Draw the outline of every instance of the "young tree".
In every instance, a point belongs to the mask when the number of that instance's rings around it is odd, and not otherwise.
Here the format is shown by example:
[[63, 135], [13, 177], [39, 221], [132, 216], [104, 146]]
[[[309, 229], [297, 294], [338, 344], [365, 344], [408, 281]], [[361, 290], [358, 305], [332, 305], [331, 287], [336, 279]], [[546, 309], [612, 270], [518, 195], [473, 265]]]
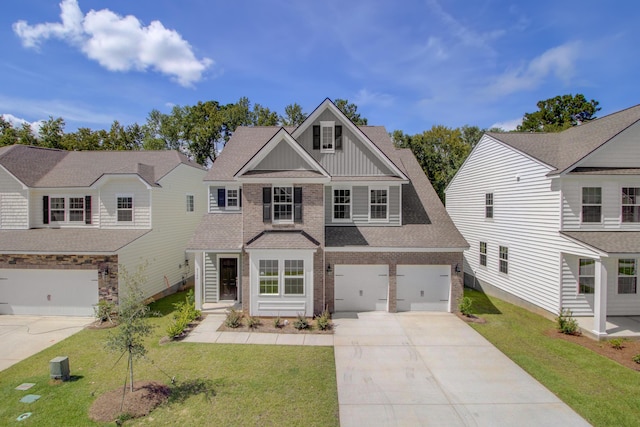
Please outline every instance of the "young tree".
[[575, 96], [568, 94], [540, 101], [537, 103], [538, 111], [524, 114], [522, 124], [517, 127], [517, 131], [522, 132], [558, 132], [581, 123], [595, 118], [594, 114], [601, 109], [598, 101], [593, 100], [587, 101], [583, 94], [576, 94]]
[[147, 352], [144, 339], [152, 333], [153, 327], [148, 321], [149, 307], [145, 304], [141, 287], [146, 281], [145, 271], [147, 264], [141, 264], [132, 276], [122, 265], [118, 266], [120, 282], [124, 284], [122, 291], [119, 296], [118, 313], [118, 321], [119, 325], [115, 332], [109, 334], [106, 344], [107, 349], [123, 353], [128, 353], [128, 364], [130, 384], [130, 391], [133, 392], [134, 372], [133, 361], [145, 356]]

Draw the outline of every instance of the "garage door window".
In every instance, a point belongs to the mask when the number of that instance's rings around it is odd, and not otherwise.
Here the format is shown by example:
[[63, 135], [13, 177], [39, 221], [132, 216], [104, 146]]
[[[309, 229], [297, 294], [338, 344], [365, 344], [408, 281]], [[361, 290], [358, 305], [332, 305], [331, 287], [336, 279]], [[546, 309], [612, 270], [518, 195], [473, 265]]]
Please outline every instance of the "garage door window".
[[286, 295], [304, 295], [304, 264], [303, 260], [285, 260], [284, 276], [285, 292]]
[[265, 295], [274, 295], [278, 294], [278, 278], [279, 274], [278, 267], [278, 260], [259, 260], [259, 293]]

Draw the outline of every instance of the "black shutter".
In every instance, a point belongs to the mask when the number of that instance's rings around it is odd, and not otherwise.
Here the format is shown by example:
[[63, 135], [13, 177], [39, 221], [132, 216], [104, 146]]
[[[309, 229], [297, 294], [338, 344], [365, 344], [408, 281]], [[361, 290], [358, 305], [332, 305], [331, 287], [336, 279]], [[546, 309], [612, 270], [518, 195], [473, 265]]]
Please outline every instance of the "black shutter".
[[316, 150], [320, 150], [320, 126], [318, 125], [314, 125], [313, 128], [313, 149]]
[[240, 188], [238, 192], [239, 203], [239, 207], [242, 207], [242, 189]]
[[341, 150], [342, 148], [342, 126], [340, 125], [336, 125], [335, 128], [335, 149], [337, 150]]
[[226, 203], [225, 194], [225, 189], [223, 188], [219, 188], [218, 191], [217, 197], [217, 201], [218, 207], [225, 207], [225, 201]]
[[302, 220], [302, 187], [294, 187], [294, 221], [297, 222], [301, 222]]
[[49, 224], [49, 197], [47, 196], [43, 196], [43, 224]]
[[271, 187], [263, 187], [263, 222], [267, 222], [271, 220]]
[[92, 224], [92, 203], [91, 205], [92, 200], [91, 196], [85, 196], [85, 224]]

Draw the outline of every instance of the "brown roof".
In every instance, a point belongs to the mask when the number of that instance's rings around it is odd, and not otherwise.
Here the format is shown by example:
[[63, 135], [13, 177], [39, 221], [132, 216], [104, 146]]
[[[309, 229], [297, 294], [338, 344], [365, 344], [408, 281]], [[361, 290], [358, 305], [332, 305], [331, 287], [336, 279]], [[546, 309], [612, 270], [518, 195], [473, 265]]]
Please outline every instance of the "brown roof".
[[242, 174], [243, 177], [272, 179], [270, 178], [323, 178], [324, 176], [320, 172], [309, 170], [298, 170], [284, 171], [278, 170], [274, 171], [260, 170], [255, 170]]
[[317, 249], [320, 243], [301, 230], [266, 230], [247, 242], [246, 249]]
[[150, 185], [156, 185], [160, 179], [180, 164], [185, 164], [197, 168], [204, 169], [199, 165], [190, 161], [186, 156], [176, 151], [67, 151], [20, 145], [14, 145], [0, 152], [0, 164], [27, 186], [32, 187], [54, 188], [69, 187], [86, 187], [90, 186], [103, 176], [109, 174], [137, 174]]
[[632, 254], [636, 255], [640, 253], [640, 231], [565, 231], [560, 233], [587, 245], [588, 246], [610, 254]]
[[70, 254], [83, 253], [114, 253], [152, 230], [121, 230], [68, 228], [70, 229], [39, 229], [17, 230], [0, 230], [0, 253], [66, 253]]
[[518, 133], [514, 132], [502, 133], [487, 133], [492, 137], [509, 145], [555, 168], [551, 175], [558, 174], [563, 172], [623, 131], [640, 120], [640, 105], [632, 107], [573, 127], [558, 133]]
[[187, 246], [187, 250], [201, 251], [208, 250], [214, 251], [218, 250], [237, 251], [241, 249], [243, 244], [242, 239], [242, 212], [235, 212], [233, 213], [214, 213], [205, 214], [193, 235]]

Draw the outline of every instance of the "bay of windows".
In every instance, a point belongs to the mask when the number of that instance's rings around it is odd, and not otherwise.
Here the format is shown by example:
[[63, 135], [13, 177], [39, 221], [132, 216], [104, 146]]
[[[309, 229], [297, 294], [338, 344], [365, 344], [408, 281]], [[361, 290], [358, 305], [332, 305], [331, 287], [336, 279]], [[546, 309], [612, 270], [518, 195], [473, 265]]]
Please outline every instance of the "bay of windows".
[[[259, 293], [262, 295], [279, 295], [283, 290], [285, 295], [304, 295], [304, 260], [284, 260], [283, 265], [276, 259], [259, 260], [258, 282], [259, 280]], [[283, 289], [280, 288], [280, 283], [284, 284]]]

